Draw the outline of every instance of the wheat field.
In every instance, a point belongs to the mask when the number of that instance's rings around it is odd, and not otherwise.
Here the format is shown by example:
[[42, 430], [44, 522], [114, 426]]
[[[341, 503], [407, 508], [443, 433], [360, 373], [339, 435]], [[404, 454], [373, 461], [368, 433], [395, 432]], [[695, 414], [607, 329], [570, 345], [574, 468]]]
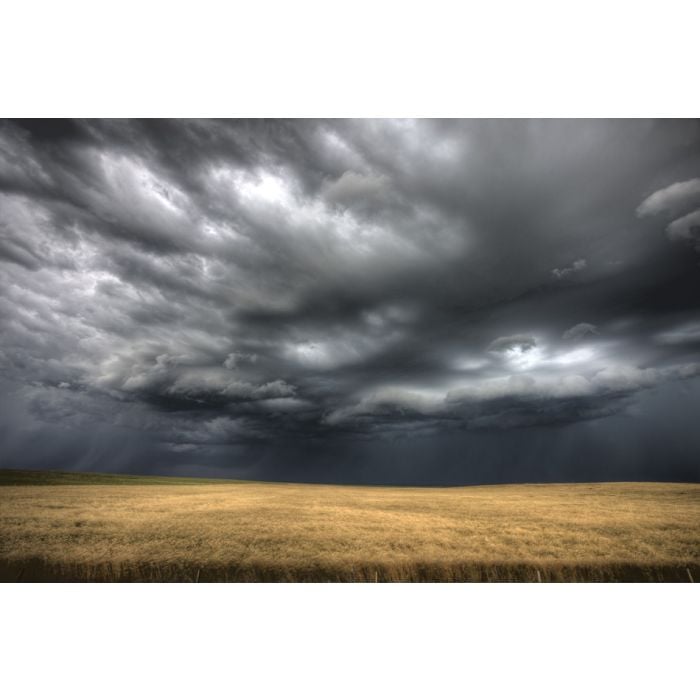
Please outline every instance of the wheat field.
[[514, 485], [424, 488], [312, 485], [0, 471], [0, 578], [5, 581], [459, 581], [700, 581], [700, 484], [633, 483]]

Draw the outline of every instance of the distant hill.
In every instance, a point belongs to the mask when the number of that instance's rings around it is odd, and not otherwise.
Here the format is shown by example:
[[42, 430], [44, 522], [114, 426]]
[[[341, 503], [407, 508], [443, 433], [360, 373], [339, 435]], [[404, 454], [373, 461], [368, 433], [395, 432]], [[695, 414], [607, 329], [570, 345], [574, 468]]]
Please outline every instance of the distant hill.
[[237, 480], [160, 476], [150, 476], [85, 472], [74, 472], [43, 470], [30, 470], [0, 469], [0, 486], [36, 485], [92, 485], [96, 484], [115, 485], [167, 485], [210, 484], [234, 482]]

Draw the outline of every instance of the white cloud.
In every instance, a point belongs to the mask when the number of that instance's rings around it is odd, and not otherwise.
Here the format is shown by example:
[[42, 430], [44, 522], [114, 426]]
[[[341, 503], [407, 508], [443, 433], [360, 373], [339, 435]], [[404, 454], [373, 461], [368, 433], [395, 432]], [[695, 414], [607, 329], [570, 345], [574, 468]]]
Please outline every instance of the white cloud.
[[556, 365], [571, 365], [584, 364], [589, 362], [595, 358], [596, 353], [591, 347], [580, 347], [567, 352], [554, 354], [548, 361]]
[[234, 352], [229, 354], [223, 363], [223, 367], [232, 370], [243, 364], [250, 363], [255, 364], [258, 358], [257, 354], [238, 352]]
[[688, 343], [695, 343], [700, 342], [700, 320], [682, 325], [660, 333], [655, 336], [655, 339], [662, 344], [677, 345]]
[[518, 416], [510, 415], [506, 420], [507, 424], [528, 423], [580, 415], [571, 412], [570, 401], [582, 400], [584, 413], [593, 416], [609, 409], [604, 406], [616, 399], [624, 399], [663, 382], [689, 378], [700, 374], [700, 362], [660, 369], [642, 368], [629, 365], [611, 365], [595, 368], [582, 368], [579, 372], [538, 374], [526, 373], [507, 375], [472, 381], [444, 392], [398, 386], [383, 387], [367, 393], [354, 403], [335, 410], [324, 418], [327, 424], [338, 425], [355, 422], [360, 419], [393, 419], [402, 415], [409, 420], [462, 418], [478, 424], [498, 426], [498, 417], [502, 408], [499, 401], [517, 402]]
[[[671, 241], [688, 241], [695, 242], [696, 246], [700, 251], [700, 208], [697, 208], [700, 203], [700, 177], [676, 183], [654, 193], [644, 200], [637, 209], [637, 215], [641, 217], [656, 214], [667, 211], [673, 218], [666, 228], [666, 234]], [[687, 209], [693, 209], [690, 213]]]
[[545, 376], [525, 374], [492, 378], [454, 389], [447, 393], [446, 400], [449, 404], [476, 403], [507, 398], [560, 398], [576, 396], [585, 396], [594, 393], [594, 387], [588, 379], [581, 375]]
[[452, 368], [458, 371], [462, 371], [475, 372], [489, 365], [489, 360], [473, 356], [474, 355], [463, 355], [454, 359], [451, 363]]
[[196, 247], [196, 239], [191, 234], [196, 225], [191, 216], [191, 207], [188, 195], [149, 166], [146, 160], [107, 151], [103, 152], [88, 148], [82, 155], [92, 179], [86, 183], [74, 182], [75, 195], [84, 201], [89, 208], [105, 221], [121, 224], [138, 231], [138, 235], [146, 241], [161, 245], [177, 245], [187, 248]]
[[669, 239], [674, 241], [685, 240], [695, 241], [700, 243], [700, 209], [699, 209], [675, 220], [669, 224], [666, 230]]
[[657, 370], [649, 368], [645, 369], [624, 365], [618, 365], [605, 368], [599, 371], [593, 376], [592, 381], [595, 386], [606, 391], [616, 392], [621, 391], [635, 391], [644, 388], [648, 388], [654, 385], [658, 381], [661, 376]]
[[61, 236], [62, 232], [55, 222], [50, 209], [40, 202], [33, 201], [20, 195], [0, 193], [0, 259], [4, 258], [29, 269], [36, 269], [48, 266], [55, 266], [69, 268], [76, 266], [78, 256], [77, 243], [68, 236]]
[[360, 332], [350, 329], [337, 332], [334, 337], [283, 343], [281, 353], [284, 359], [302, 367], [325, 371], [360, 362], [366, 360], [400, 338], [402, 334], [402, 330], [387, 328], [373, 324], [369, 324], [374, 332]]
[[565, 278], [577, 272], [579, 272], [587, 267], [587, 263], [586, 259], [577, 259], [570, 267], [560, 268], [556, 268], [552, 270], [552, 274], [555, 278], [560, 279]]
[[690, 203], [700, 200], [700, 178], [696, 178], [689, 180], [675, 183], [667, 187], [655, 192], [644, 200], [635, 211], [639, 217], [657, 214], [663, 211], [667, 211], [674, 212]]
[[325, 417], [324, 422], [330, 425], [342, 424], [362, 416], [371, 416], [407, 413], [427, 416], [439, 413], [444, 409], [444, 396], [439, 392], [410, 388], [389, 386], [377, 389], [361, 399], [355, 404], [337, 409]]
[[533, 349], [537, 344], [536, 340], [533, 336], [520, 334], [500, 337], [491, 342], [487, 349], [491, 352], [504, 353], [509, 351], [516, 350], [523, 352]]
[[537, 347], [537, 342], [534, 337], [526, 335], [514, 335], [496, 338], [488, 347], [489, 352], [499, 354], [511, 368], [519, 370], [528, 370], [540, 364], [544, 359], [543, 350]]
[[328, 202], [348, 206], [358, 203], [363, 204], [382, 197], [388, 190], [388, 178], [384, 175], [363, 174], [352, 171], [346, 171], [334, 182], [327, 184], [324, 189], [324, 196]]

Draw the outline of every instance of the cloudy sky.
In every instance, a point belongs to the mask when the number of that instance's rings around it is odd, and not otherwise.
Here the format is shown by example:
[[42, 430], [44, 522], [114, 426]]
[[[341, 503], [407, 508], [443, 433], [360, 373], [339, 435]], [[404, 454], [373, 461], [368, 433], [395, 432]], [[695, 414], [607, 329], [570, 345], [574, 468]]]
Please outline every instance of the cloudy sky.
[[541, 120], [41, 121], [0, 122], [0, 466], [120, 471], [311, 481], [432, 484], [589, 479], [700, 480], [700, 121]]

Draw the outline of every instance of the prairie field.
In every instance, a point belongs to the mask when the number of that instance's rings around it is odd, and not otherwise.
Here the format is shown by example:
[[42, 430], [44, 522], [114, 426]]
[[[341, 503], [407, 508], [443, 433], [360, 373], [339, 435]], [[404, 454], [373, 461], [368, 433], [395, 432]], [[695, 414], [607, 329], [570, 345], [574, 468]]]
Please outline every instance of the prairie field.
[[343, 486], [136, 477], [0, 470], [0, 581], [160, 581], [203, 582], [300, 581], [304, 582], [483, 581], [700, 581], [700, 485], [673, 483], [609, 483], [477, 486], [441, 488]]

